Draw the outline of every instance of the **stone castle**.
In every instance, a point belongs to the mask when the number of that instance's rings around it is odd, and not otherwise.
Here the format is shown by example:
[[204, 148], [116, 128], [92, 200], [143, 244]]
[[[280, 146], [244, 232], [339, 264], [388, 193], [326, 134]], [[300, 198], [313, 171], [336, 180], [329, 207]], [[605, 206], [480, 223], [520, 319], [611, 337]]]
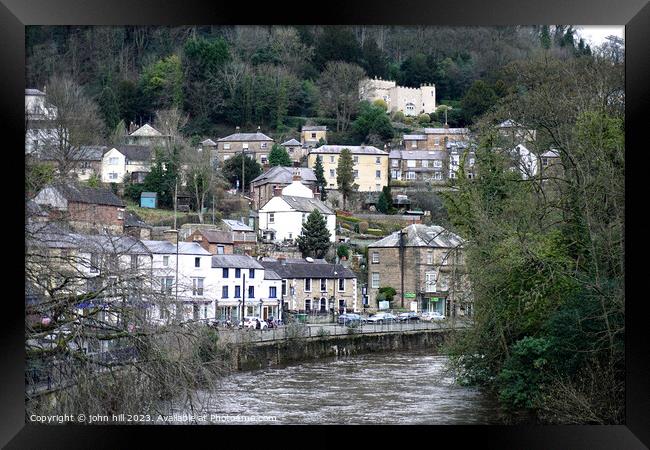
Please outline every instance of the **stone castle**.
[[430, 113], [434, 112], [436, 108], [435, 93], [435, 84], [424, 84], [417, 88], [398, 86], [395, 81], [384, 80], [376, 77], [373, 79], [368, 78], [362, 79], [359, 83], [359, 96], [361, 100], [367, 100], [371, 102], [378, 100], [382, 100], [387, 103], [389, 112], [401, 111], [408, 116], [414, 116], [424, 113]]

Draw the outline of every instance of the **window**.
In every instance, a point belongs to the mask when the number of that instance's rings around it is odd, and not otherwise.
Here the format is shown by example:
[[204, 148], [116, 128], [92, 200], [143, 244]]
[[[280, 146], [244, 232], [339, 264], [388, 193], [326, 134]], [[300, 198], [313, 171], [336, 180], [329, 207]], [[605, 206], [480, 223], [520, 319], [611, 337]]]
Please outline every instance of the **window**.
[[200, 257], [195, 257], [194, 266], [196, 268], [200, 267]]
[[455, 172], [451, 172], [450, 174], [450, 178], [452, 179], [456, 179], [456, 174]]
[[428, 160], [422, 160], [421, 163], [422, 167], [426, 167], [424, 168], [428, 167]]
[[327, 284], [326, 279], [322, 278], [320, 280], [320, 288], [321, 292], [326, 292], [327, 290]]
[[222, 278], [229, 278], [229, 269], [227, 268], [223, 268], [222, 271]]
[[116, 157], [110, 157], [109, 160], [109, 165], [117, 165], [118, 163], [118, 158]]
[[392, 169], [391, 174], [392, 179], [396, 180], [400, 180], [401, 178], [401, 171], [397, 170], [393, 170]]
[[249, 144], [247, 143], [243, 143], [242, 146], [243, 149], [247, 149], [249, 148]]
[[330, 156], [330, 163], [335, 163], [335, 156], [331, 155], [333, 156]]
[[275, 223], [274, 220], [274, 213], [269, 213], [268, 218], [269, 219], [268, 222], [271, 223]]
[[[475, 159], [474, 158], [470, 158], [469, 161], [469, 163], [472, 167], [475, 163]], [[544, 165], [547, 165], [547, 161], [546, 163], [544, 162], [545, 158], [542, 160]]]
[[358, 170], [354, 170], [353, 173], [354, 178], [357, 179], [359, 178], [359, 175]]
[[302, 223], [305, 223], [307, 219], [307, 215], [306, 213], [302, 213]]
[[230, 148], [230, 143], [224, 143], [223, 149], [225, 150], [229, 150]]
[[330, 177], [332, 177], [332, 178], [336, 176], [335, 169], [330, 169]]
[[277, 288], [274, 286], [270, 287], [269, 288], [269, 298], [277, 298]]
[[416, 160], [407, 160], [407, 167], [410, 168], [415, 168], [416, 166]]
[[380, 280], [380, 274], [377, 272], [373, 272], [372, 274], [371, 283], [371, 287], [374, 288], [379, 288]]
[[249, 277], [250, 279], [254, 279], [255, 275], [255, 269], [249, 269]]
[[442, 166], [442, 161], [440, 160], [434, 160], [433, 166], [437, 168], [443, 167]]
[[169, 258], [171, 257], [167, 256], [163, 256], [163, 266], [167, 267], [169, 264]]
[[398, 167], [399, 165], [399, 161], [397, 160], [392, 160], [391, 162], [391, 166], [394, 167]]
[[436, 276], [435, 272], [426, 272], [425, 275], [425, 292], [436, 292]]
[[435, 180], [441, 180], [442, 178], [442, 173], [440, 172], [435, 172], [434, 176]]
[[[548, 158], [542, 158], [542, 164], [544, 167], [548, 166]], [[473, 164], [472, 160], [470, 160], [470, 164]]]
[[138, 256], [136, 255], [131, 255], [130, 260], [131, 258], [131, 269], [137, 269], [138, 265]]
[[407, 172], [407, 180], [415, 180], [416, 178], [416, 173], [412, 171], [408, 171], [410, 172]]
[[358, 164], [358, 156], [354, 156], [353, 158], [354, 164]]
[[316, 134], [317, 133], [313, 132], [312, 131], [311, 136], [314, 140], [316, 138]]
[[218, 245], [217, 248], [217, 254], [224, 254], [225, 252], [225, 247], [221, 245]]
[[379, 252], [373, 252], [372, 255], [372, 263], [374, 264], [378, 264], [379, 262]]
[[235, 278], [241, 278], [241, 270], [240, 268], [236, 268], [235, 271]]
[[433, 265], [433, 253], [432, 251], [428, 251], [427, 254], [427, 264], [431, 265], [432, 263]]
[[249, 286], [248, 289], [248, 298], [253, 298], [255, 297], [254, 292], [254, 286]]
[[344, 278], [340, 278], [339, 280], [338, 278], [338, 290], [341, 291], [345, 291], [345, 280]]
[[413, 141], [411, 144], [411, 148], [417, 148], [417, 141]]
[[285, 296], [287, 293], [287, 282], [286, 280], [282, 280], [282, 285], [281, 292], [282, 296]]
[[376, 164], [381, 164], [381, 157], [376, 157]]
[[305, 278], [304, 285], [304, 291], [306, 292], [310, 292], [311, 290], [311, 279], [309, 278]]
[[203, 294], [203, 284], [204, 278], [193, 278], [193, 295], [196, 296], [202, 296]]
[[171, 294], [172, 292], [172, 286], [174, 281], [174, 277], [162, 277], [161, 280], [161, 293], [164, 294]]
[[440, 138], [436, 137], [435, 139], [434, 137], [434, 144], [435, 146], [439, 146], [440, 144]]
[[112, 173], [109, 173], [109, 179], [113, 180], [117, 180], [118, 178], [118, 174], [114, 172], [110, 172]]
[[235, 286], [234, 298], [241, 298], [241, 286]]
[[305, 309], [306, 311], [310, 311], [311, 309], [311, 300], [309, 299], [305, 299]]
[[381, 172], [382, 171], [378, 170], [376, 172], [376, 178], [379, 179], [381, 178]]
[[268, 143], [265, 142], [261, 143], [261, 148], [267, 148], [267, 144]]
[[228, 292], [229, 286], [222, 286], [222, 298], [228, 298]]

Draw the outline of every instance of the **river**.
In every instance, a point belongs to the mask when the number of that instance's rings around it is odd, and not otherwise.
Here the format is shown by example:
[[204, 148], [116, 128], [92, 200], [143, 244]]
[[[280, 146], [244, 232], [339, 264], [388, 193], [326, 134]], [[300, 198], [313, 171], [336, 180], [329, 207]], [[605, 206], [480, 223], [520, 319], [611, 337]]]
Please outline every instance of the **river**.
[[420, 352], [394, 353], [388, 352], [324, 359], [282, 367], [235, 373], [224, 377], [215, 389], [197, 392], [197, 396], [207, 408], [207, 412], [213, 419], [209, 422], [259, 424], [498, 424], [496, 403], [480, 390], [456, 385], [452, 375], [446, 372], [447, 357]]

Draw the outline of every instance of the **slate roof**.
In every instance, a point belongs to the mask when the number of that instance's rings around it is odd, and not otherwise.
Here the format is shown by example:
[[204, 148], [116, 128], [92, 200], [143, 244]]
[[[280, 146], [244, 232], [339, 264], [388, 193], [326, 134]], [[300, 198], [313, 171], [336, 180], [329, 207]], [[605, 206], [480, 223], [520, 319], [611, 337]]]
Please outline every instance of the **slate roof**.
[[233, 231], [254, 232], [253, 228], [240, 221], [236, 220], [228, 219], [223, 219], [223, 222]]
[[218, 139], [217, 143], [218, 142], [241, 142], [264, 141], [273, 141], [273, 139], [266, 135], [260, 132], [254, 133], [237, 133]]
[[469, 133], [469, 129], [467, 128], [424, 128], [424, 133], [427, 134], [467, 134]]
[[25, 95], [35, 95], [44, 96], [47, 95], [43, 92], [37, 89], [25, 89]]
[[550, 149], [542, 154], [541, 153], [541, 157], [550, 158], [559, 158], [560, 156], [559, 152], [557, 150], [553, 149]]
[[43, 246], [51, 248], [61, 248], [78, 249], [89, 252], [94, 252], [104, 254], [152, 254], [149, 250], [142, 242], [135, 238], [127, 235], [107, 235], [105, 234], [93, 235], [73, 233], [51, 224], [44, 225], [38, 224], [28, 225], [28, 230], [32, 233], [27, 241], [28, 245]]
[[[67, 156], [72, 160], [83, 161], [101, 161], [108, 147], [104, 146], [82, 146], [77, 150], [73, 150], [71, 154]], [[57, 159], [56, 153], [57, 149], [50, 149], [45, 147], [39, 151], [39, 158], [42, 160], [52, 160]]]
[[260, 269], [264, 269], [264, 267], [257, 261], [252, 257], [244, 255], [214, 255], [212, 258], [212, 268], [237, 268]]
[[281, 144], [283, 146], [300, 146], [301, 144], [300, 142], [293, 138]]
[[333, 214], [335, 213], [320, 200], [313, 198], [290, 196], [281, 195], [281, 198], [292, 208], [297, 211], [306, 212], [311, 212], [317, 210], [322, 213], [327, 214]]
[[406, 135], [407, 134], [403, 135], [403, 140], [427, 140], [427, 136], [423, 134], [420, 134]]
[[[420, 224], [412, 224], [402, 230], [406, 233], [404, 240], [404, 246], [409, 247], [453, 248], [462, 246], [464, 239], [440, 226], [428, 226]], [[383, 247], [399, 247], [400, 233], [401, 232], [397, 231], [386, 237], [369, 245], [368, 248]]]
[[124, 155], [128, 161], [151, 161], [151, 147], [147, 146], [139, 145], [121, 145], [114, 148]]
[[157, 130], [148, 124], [145, 124], [130, 134], [130, 136], [162, 136], [162, 133]]
[[226, 244], [232, 244], [233, 240], [231, 232], [224, 231], [210, 230], [198, 230], [202, 236], [203, 235], [209, 243]]
[[213, 140], [208, 138], [200, 143], [204, 146], [216, 146], [216, 144]]
[[267, 280], [281, 280], [282, 278], [274, 271], [269, 269], [265, 269], [264, 275], [264, 279]]
[[262, 260], [261, 263], [265, 269], [275, 271], [282, 279], [303, 278], [333, 278], [337, 279], [341, 278], [350, 279], [356, 278], [354, 272], [340, 264], [336, 264], [322, 263], [315, 259], [312, 264], [304, 260], [298, 260], [301, 262], [295, 262], [291, 260], [286, 260], [286, 265], [279, 261]]
[[279, 166], [276, 166], [255, 178], [251, 183], [262, 184], [270, 183], [291, 184], [293, 180], [293, 174], [296, 169], [300, 171], [302, 181], [315, 182], [317, 181], [316, 176], [313, 169], [307, 168], [295, 168]]
[[124, 223], [124, 227], [132, 227], [151, 228], [150, 226], [135, 214], [127, 211], [125, 214]]
[[318, 154], [338, 154], [345, 148], [349, 149], [352, 154], [369, 154], [384, 155], [388, 155], [388, 152], [379, 149], [373, 146], [365, 146], [343, 145], [323, 145], [319, 147], [314, 149], [309, 153]]
[[[151, 240], [141, 240], [142, 244], [148, 248], [151, 253], [158, 254], [176, 254], [176, 245], [166, 240], [159, 241]], [[178, 253], [181, 255], [194, 255], [207, 256], [212, 254], [202, 248], [199, 244], [192, 242], [181, 242], [179, 244]]]
[[94, 204], [98, 204], [121, 207], [125, 206], [122, 200], [118, 197], [108, 188], [95, 188], [78, 184], [59, 184], [51, 186], [55, 189], [67, 200], [71, 202]]
[[327, 131], [327, 127], [325, 126], [303, 126], [302, 129], [302, 131]]
[[401, 159], [410, 160], [446, 160], [446, 153], [442, 151], [424, 150], [400, 150], [401, 154]]

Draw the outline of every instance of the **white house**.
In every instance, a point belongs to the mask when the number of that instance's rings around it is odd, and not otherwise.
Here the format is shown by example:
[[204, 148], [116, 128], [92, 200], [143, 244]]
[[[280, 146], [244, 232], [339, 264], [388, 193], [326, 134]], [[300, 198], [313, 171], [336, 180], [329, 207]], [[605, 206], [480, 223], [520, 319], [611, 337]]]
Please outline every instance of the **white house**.
[[418, 88], [398, 86], [395, 81], [379, 79], [376, 78], [372, 79], [368, 78], [360, 80], [359, 85], [359, 96], [360, 100], [366, 100], [372, 102], [378, 100], [383, 100], [387, 104], [389, 112], [400, 111], [408, 116], [413, 116], [422, 113], [428, 113], [435, 112], [436, 108], [435, 91], [435, 85], [431, 84], [423, 84]]
[[126, 174], [131, 177], [131, 181], [138, 183], [143, 182], [146, 175], [151, 169], [151, 149], [149, 146], [137, 145], [123, 145], [112, 148], [103, 154], [101, 174], [102, 182], [109, 183], [122, 183]]
[[211, 280], [216, 288], [217, 320], [230, 320], [234, 323], [238, 322], [241, 318], [242, 301], [244, 301], [244, 316], [257, 316], [265, 320], [271, 317], [275, 319], [281, 319], [281, 278], [271, 270], [267, 270], [254, 258], [244, 255], [213, 255], [211, 261], [212, 270]]
[[212, 276], [211, 263], [211, 254], [195, 242], [179, 242], [178, 251], [176, 245], [168, 241], [161, 241], [143, 240], [142, 244], [153, 254], [152, 271], [153, 293], [158, 294], [160, 299], [168, 300], [155, 302], [151, 316], [152, 320], [159, 323], [165, 323], [174, 317], [177, 302], [184, 308], [181, 317], [182, 321], [213, 321], [215, 317], [215, 304], [217, 287]]
[[270, 199], [259, 211], [259, 229], [268, 239], [276, 241], [295, 240], [302, 232], [302, 226], [311, 212], [317, 210], [326, 217], [327, 228], [330, 233], [330, 242], [335, 242], [335, 232], [336, 218], [335, 213], [320, 200], [315, 198], [312, 190], [300, 182], [300, 175], [295, 175], [292, 183], [281, 190], [281, 194]]
[[43, 146], [47, 146], [48, 142], [56, 142], [58, 139], [58, 133], [56, 128], [52, 126], [52, 121], [57, 118], [57, 108], [46, 102], [46, 93], [37, 89], [25, 89], [25, 113], [27, 121], [27, 126], [25, 140], [25, 153], [28, 154], [34, 152]]
[[521, 173], [524, 180], [535, 176], [538, 172], [538, 159], [536, 155], [526, 148], [523, 144], [519, 144], [512, 150], [512, 154], [515, 165], [510, 169], [514, 171], [518, 169]]

